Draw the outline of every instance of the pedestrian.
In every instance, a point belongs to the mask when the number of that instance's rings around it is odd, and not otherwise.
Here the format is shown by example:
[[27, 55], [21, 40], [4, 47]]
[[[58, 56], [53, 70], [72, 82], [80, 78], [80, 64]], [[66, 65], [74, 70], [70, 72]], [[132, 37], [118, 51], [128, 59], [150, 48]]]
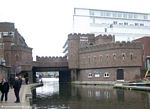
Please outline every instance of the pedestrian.
[[19, 76], [20, 87], [22, 84], [22, 78], [23, 77]]
[[13, 88], [14, 81], [15, 81], [14, 77], [11, 76], [9, 79], [10, 88]]
[[9, 83], [5, 80], [7, 79], [3, 78], [0, 85], [1, 85], [1, 93], [2, 91], [1, 100], [2, 103], [3, 99], [5, 95], [5, 102], [7, 102], [9, 89]]
[[19, 94], [21, 86], [21, 84], [22, 80], [21, 82], [18, 77], [15, 77], [15, 81], [13, 86], [15, 95], [16, 96], [16, 100], [15, 103], [20, 103], [20, 99]]
[[25, 83], [28, 84], [28, 77], [25, 77]]

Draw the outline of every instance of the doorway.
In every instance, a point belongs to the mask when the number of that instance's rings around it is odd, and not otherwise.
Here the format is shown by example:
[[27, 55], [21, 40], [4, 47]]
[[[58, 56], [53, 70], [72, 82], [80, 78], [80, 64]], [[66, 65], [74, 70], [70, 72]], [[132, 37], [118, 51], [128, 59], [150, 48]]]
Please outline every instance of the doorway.
[[124, 70], [122, 69], [117, 69], [117, 80], [124, 80]]

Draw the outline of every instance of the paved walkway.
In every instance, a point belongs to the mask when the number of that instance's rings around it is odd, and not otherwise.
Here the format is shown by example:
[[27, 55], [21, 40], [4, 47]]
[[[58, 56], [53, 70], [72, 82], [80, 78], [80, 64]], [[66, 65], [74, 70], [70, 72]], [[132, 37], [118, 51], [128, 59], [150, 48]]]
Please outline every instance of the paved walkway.
[[20, 99], [21, 103], [14, 103], [16, 99], [14, 92], [14, 89], [10, 89], [8, 95], [8, 100], [9, 101], [5, 102], [6, 101], [0, 102], [0, 109], [32, 109], [32, 107], [30, 105], [29, 101], [26, 97], [26, 94], [31, 94], [31, 88], [30, 90], [31, 86], [32, 85], [22, 85], [20, 92]]

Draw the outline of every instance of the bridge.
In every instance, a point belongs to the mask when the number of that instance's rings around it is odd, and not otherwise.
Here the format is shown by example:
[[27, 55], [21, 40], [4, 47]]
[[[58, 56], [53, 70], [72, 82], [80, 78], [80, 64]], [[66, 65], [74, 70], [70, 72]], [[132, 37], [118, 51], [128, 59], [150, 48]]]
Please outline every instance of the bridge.
[[59, 73], [59, 82], [70, 82], [71, 80], [71, 75], [70, 71], [68, 67], [68, 64], [67, 57], [41, 57], [37, 56], [36, 59], [37, 60], [33, 62], [32, 66], [33, 82], [36, 82], [36, 72], [41, 72], [54, 71], [58, 71]]

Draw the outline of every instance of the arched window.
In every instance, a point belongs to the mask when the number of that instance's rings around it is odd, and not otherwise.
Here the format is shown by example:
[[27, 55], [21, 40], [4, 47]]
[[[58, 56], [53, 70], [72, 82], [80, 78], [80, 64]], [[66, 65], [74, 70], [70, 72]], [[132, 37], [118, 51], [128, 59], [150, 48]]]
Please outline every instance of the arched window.
[[107, 60], [109, 57], [108, 53], [106, 56]]
[[116, 60], [116, 55], [117, 54], [113, 53], [113, 59]]
[[99, 57], [99, 61], [101, 62], [103, 57], [101, 54]]
[[19, 55], [16, 55], [16, 61], [19, 61]]
[[125, 60], [125, 53], [122, 53], [122, 59]]
[[133, 53], [130, 53], [130, 59], [133, 60]]
[[95, 55], [93, 58], [94, 64], [98, 63], [97, 62], [97, 57]]
[[88, 61], [89, 65], [91, 62], [90, 61], [90, 57], [88, 57]]

